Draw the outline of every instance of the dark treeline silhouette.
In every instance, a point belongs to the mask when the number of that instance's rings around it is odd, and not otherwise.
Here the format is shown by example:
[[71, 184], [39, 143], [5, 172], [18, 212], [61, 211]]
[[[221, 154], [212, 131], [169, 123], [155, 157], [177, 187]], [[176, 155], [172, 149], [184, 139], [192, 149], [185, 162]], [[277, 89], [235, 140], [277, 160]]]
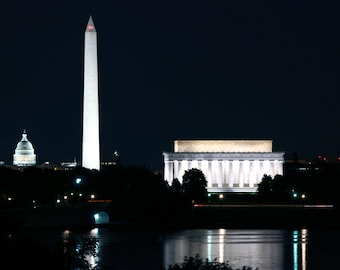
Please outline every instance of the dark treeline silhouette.
[[[90, 200], [93, 194], [97, 200], [111, 200], [109, 210], [112, 218], [131, 220], [143, 219], [164, 221], [164, 219], [171, 220], [178, 218], [185, 218], [190, 210], [191, 206], [191, 200], [181, 189], [177, 192], [169, 186], [167, 182], [163, 180], [161, 174], [157, 174], [146, 168], [133, 166], [111, 166], [99, 171], [80, 168], [75, 168], [71, 170], [56, 170], [52, 168], [47, 168], [29, 167], [17, 169], [13, 169], [9, 167], [0, 167], [0, 209], [34, 207], [52, 207], [71, 206], [85, 204]], [[77, 179], [81, 179], [81, 181], [77, 183]], [[66, 200], [64, 196], [68, 196]]]
[[[122, 219], [134, 221], [142, 219], [162, 222], [171, 220], [175, 222], [179, 219], [185, 219], [190, 216], [193, 202], [198, 203], [233, 203], [242, 200], [255, 203], [326, 203], [338, 205], [340, 193], [336, 187], [340, 177], [340, 163], [324, 162], [312, 164], [308, 169], [300, 170], [298, 164], [291, 164], [286, 166], [284, 175], [269, 176], [264, 175], [256, 194], [235, 196], [235, 194], [228, 194], [222, 199], [217, 198], [215, 202], [212, 196], [208, 197], [207, 182], [203, 173], [198, 169], [191, 169], [186, 171], [181, 180], [175, 178], [171, 185], [164, 181], [160, 173], [156, 173], [144, 167], [128, 166], [108, 166], [99, 171], [86, 169], [79, 167], [67, 170], [39, 167], [16, 168], [0, 166], [0, 209], [34, 207], [53, 207], [87, 203], [93, 194], [98, 199], [111, 201], [109, 209], [110, 218]], [[82, 179], [78, 184], [77, 179]]]
[[35, 201], [40, 204], [53, 204], [58, 195], [72, 188], [72, 178], [74, 177], [73, 172], [33, 167], [28, 167], [18, 170], [2, 166], [0, 169], [0, 189], [1, 207], [6, 205], [10, 206], [21, 207], [31, 205]]
[[303, 193], [307, 194], [306, 198], [307, 202], [316, 203], [332, 203], [336, 205], [339, 203], [340, 197], [340, 190], [337, 186], [337, 184], [340, 180], [340, 165], [339, 161], [326, 161], [318, 160], [311, 162], [304, 168], [307, 170], [299, 170], [299, 163], [291, 166], [296, 169], [286, 170], [285, 177], [290, 185], [292, 185], [296, 192], [300, 194]]
[[[101, 171], [89, 170], [82, 168], [76, 168], [72, 170], [55, 170], [52, 168], [45, 168], [29, 167], [17, 169], [13, 169], [6, 167], [0, 167], [0, 193], [3, 199], [11, 197], [14, 199], [9, 203], [21, 206], [26, 205], [34, 200], [40, 204], [54, 204], [57, 198], [61, 198], [63, 195], [73, 193], [84, 193], [84, 200], [89, 198], [86, 196], [90, 194], [95, 194], [97, 198], [116, 199], [120, 199], [123, 197], [133, 197], [140, 200], [141, 194], [150, 195], [154, 191], [161, 191], [166, 189], [164, 181], [162, 181], [160, 176], [152, 173], [145, 168], [115, 166]], [[77, 183], [77, 179], [81, 179], [81, 182]]]
[[324, 203], [338, 205], [340, 198], [340, 191], [337, 187], [337, 184], [340, 180], [340, 164], [338, 161], [334, 162], [324, 161], [315, 161], [304, 164], [300, 164], [297, 162], [290, 164], [286, 164], [284, 175], [277, 175], [273, 177], [268, 175], [264, 175], [258, 189], [258, 198], [259, 202], [284, 203]]

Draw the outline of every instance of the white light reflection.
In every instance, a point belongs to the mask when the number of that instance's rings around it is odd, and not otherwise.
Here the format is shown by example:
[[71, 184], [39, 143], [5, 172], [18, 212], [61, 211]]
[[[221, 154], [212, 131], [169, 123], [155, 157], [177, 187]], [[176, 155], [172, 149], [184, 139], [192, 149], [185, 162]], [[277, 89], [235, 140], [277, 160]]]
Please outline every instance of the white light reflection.
[[87, 259], [91, 267], [91, 269], [95, 269], [95, 268], [99, 261], [99, 257], [97, 257], [97, 256], [99, 253], [99, 247], [98, 232], [98, 228], [93, 228], [89, 233], [91, 238], [93, 238], [97, 239], [97, 244], [95, 250], [96, 257], [95, 255], [89, 255], [88, 254]]
[[[219, 262], [224, 262], [224, 246], [226, 230], [224, 229], [219, 229], [217, 235], [211, 230], [208, 231], [207, 238], [207, 258], [210, 262], [211, 261], [215, 259], [218, 259]], [[218, 254], [218, 258], [216, 258], [216, 254]], [[218, 240], [216, 239], [217, 237], [215, 236], [218, 236]]]
[[69, 230], [65, 230], [65, 232], [64, 230], [62, 236], [64, 247], [64, 248], [63, 252], [65, 253], [67, 252], [67, 248], [66, 244], [69, 239], [71, 232]]
[[[306, 270], [307, 268], [307, 237], [308, 233], [307, 229], [301, 229], [301, 231], [297, 230], [293, 230], [293, 269], [295, 270], [299, 270], [300, 268], [300, 262], [301, 264], [301, 270]], [[301, 245], [301, 250], [300, 248]]]
[[208, 231], [207, 240], [207, 257], [209, 261], [211, 261], [212, 253], [212, 231], [210, 230]]
[[70, 236], [71, 232], [70, 230], [64, 230], [63, 233], [63, 241], [66, 242]]
[[296, 230], [294, 230], [293, 233], [293, 268], [294, 270], [298, 270], [299, 266], [298, 261], [298, 240], [299, 232]]
[[224, 237], [226, 233], [226, 230], [224, 229], [219, 229], [219, 262], [222, 263], [224, 262]]
[[302, 266], [302, 270], [306, 270], [307, 268], [307, 236], [307, 229], [302, 229], [301, 232], [301, 240], [302, 258], [301, 262]]
[[90, 232], [90, 236], [93, 237], [98, 237], [98, 228], [93, 228]]

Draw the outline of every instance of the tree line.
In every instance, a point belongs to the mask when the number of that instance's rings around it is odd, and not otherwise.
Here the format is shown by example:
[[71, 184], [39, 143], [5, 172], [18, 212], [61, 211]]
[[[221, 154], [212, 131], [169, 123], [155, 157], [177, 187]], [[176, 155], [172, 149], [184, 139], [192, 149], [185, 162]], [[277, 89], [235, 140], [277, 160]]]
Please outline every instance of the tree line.
[[[69, 170], [58, 170], [51, 168], [25, 167], [18, 169], [2, 166], [0, 170], [0, 208], [15, 207], [30, 207], [34, 204], [38, 206], [45, 205], [51, 206], [56, 205], [58, 199], [64, 203], [64, 195], [68, 196], [68, 201], [72, 203], [71, 198], [78, 202], [86, 202], [92, 194], [97, 199], [110, 199], [115, 210], [123, 215], [133, 211], [133, 209], [139, 208], [134, 215], [148, 214], [152, 216], [155, 212], [159, 212], [159, 216], [166, 209], [170, 214], [172, 211], [179, 212], [194, 203], [211, 203], [207, 189], [207, 181], [202, 171], [194, 168], [186, 171], [181, 179], [173, 179], [171, 184], [163, 180], [161, 173], [156, 173], [144, 167], [128, 166], [112, 166], [99, 171], [86, 169], [79, 167]], [[336, 187], [340, 177], [340, 167], [333, 164], [324, 164], [316, 170], [303, 171], [292, 169], [286, 169], [284, 175], [278, 175], [272, 176], [264, 175], [260, 183], [256, 194], [252, 194], [254, 202], [263, 203], [295, 203], [300, 202], [319, 203], [330, 203], [337, 204], [340, 197], [340, 193]], [[77, 179], [82, 179], [78, 184]], [[70, 194], [76, 195], [72, 198]]]

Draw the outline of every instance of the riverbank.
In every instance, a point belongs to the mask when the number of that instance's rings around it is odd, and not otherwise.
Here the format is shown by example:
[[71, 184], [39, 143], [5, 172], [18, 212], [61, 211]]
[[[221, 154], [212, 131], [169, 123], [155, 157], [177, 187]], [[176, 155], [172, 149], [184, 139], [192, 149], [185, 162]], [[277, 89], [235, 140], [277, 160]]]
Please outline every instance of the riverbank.
[[194, 211], [190, 221], [190, 225], [204, 228], [208, 227], [245, 228], [300, 228], [304, 227], [315, 228], [340, 228], [340, 223], [338, 220], [339, 215], [337, 209], [332, 205], [323, 204], [311, 205], [300, 204], [296, 205], [254, 204], [252, 205], [195, 205]]
[[163, 213], [162, 218], [155, 213], [147, 218], [129, 219], [119, 219], [109, 212], [109, 223], [96, 224], [93, 210], [85, 207], [78, 207], [72, 208], [68, 207], [62, 208], [21, 209], [0, 211], [1, 225], [11, 229], [18, 228], [47, 228], [51, 227], [68, 228], [85, 227], [89, 228], [94, 227], [127, 228], [162, 228], [166, 229], [207, 228], [243, 228], [247, 229], [264, 228], [321, 228], [340, 229], [339, 214], [338, 210], [332, 205], [284, 205], [234, 204], [222, 205], [203, 204], [199, 205], [194, 205], [188, 215], [175, 218], [168, 218]]
[[313, 205], [307, 205], [303, 204], [297, 205], [279, 205], [241, 204], [215, 205], [209, 204], [205, 205], [195, 205], [188, 216], [175, 219], [158, 219], [155, 217], [151, 220], [144, 219], [132, 220], [111, 220], [109, 224], [104, 224], [99, 226], [114, 228], [149, 228], [178, 229], [191, 229], [198, 228], [205, 229], [209, 228], [250, 229], [280, 229], [309, 228], [332, 229], [340, 229], [339, 214], [336, 208], [332, 205], [323, 204]]
[[9, 230], [17, 230], [40, 228], [68, 228], [89, 227], [93, 227], [95, 223], [94, 222], [93, 214], [91, 209], [79, 207], [66, 207], [62, 208], [56, 207], [42, 207], [40, 208], [22, 208], [2, 210], [0, 212], [1, 228]]

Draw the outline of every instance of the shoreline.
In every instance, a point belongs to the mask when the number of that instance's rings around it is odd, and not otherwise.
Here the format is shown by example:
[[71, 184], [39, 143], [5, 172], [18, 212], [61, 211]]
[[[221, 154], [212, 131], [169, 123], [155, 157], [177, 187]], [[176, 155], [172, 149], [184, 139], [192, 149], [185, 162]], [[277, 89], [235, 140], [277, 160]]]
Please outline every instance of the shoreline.
[[137, 229], [142, 228], [149, 229], [178, 229], [223, 228], [258, 229], [313, 228], [340, 229], [339, 212], [333, 205], [321, 204], [305, 205], [307, 204], [291, 205], [264, 204], [262, 205], [249, 204], [211, 205], [203, 205], [199, 204], [194, 206], [188, 216], [184, 216], [171, 218], [163, 214], [159, 217], [156, 212], [148, 216], [150, 218], [142, 218], [138, 217], [125, 219], [117, 217], [111, 216], [108, 223], [100, 224], [96, 224], [93, 216], [94, 210], [85, 207], [75, 208], [56, 208], [26, 209], [3, 211], [0, 212], [2, 223], [7, 229], [52, 228], [54, 227], [67, 228], [89, 228], [100, 227], [114, 229]]

